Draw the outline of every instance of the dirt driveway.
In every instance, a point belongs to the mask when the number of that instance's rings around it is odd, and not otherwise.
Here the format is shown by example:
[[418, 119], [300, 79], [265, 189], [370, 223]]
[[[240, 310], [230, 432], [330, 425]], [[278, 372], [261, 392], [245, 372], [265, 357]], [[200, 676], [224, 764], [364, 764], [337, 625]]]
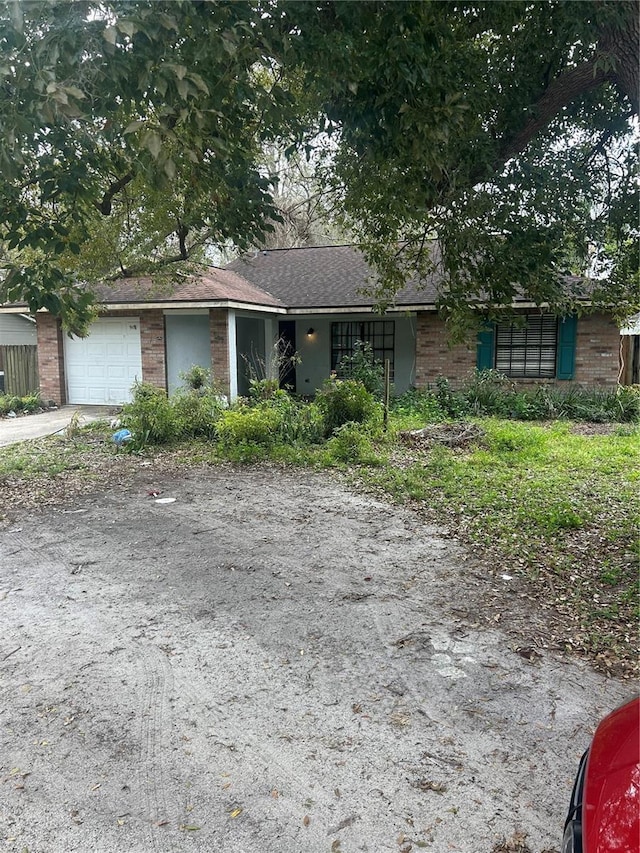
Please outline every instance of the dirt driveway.
[[[461, 548], [411, 513], [351, 492], [323, 474], [219, 467], [166, 476], [149, 467], [121, 488], [19, 519], [0, 534], [0, 841], [16, 853], [148, 853], [232, 853], [335, 853], [432, 850], [489, 853], [499, 840], [524, 831], [532, 853], [558, 848], [564, 811], [577, 761], [599, 716], [627, 697], [629, 687], [549, 653], [522, 657], [498, 627], [489, 630], [479, 617], [486, 588], [509, 583], [470, 564]], [[151, 491], [176, 501], [158, 504]]]

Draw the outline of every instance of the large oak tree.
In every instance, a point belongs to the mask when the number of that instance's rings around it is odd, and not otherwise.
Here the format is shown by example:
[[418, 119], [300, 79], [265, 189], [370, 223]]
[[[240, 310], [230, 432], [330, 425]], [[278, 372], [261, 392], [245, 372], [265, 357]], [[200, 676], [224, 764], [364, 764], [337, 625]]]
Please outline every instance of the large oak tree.
[[212, 246], [255, 244], [278, 215], [272, 203], [274, 187], [261, 158], [265, 144], [283, 144], [299, 152], [323, 134], [328, 156], [318, 176], [380, 275], [379, 301], [389, 301], [406, 276], [437, 270], [443, 282], [441, 307], [448, 316], [464, 320], [473, 306], [498, 314], [518, 290], [534, 302], [569, 312], [575, 306], [566, 273], [594, 275], [593, 303], [625, 314], [633, 309], [638, 287], [636, 133], [638, 106], [638, 2], [629, 0], [522, 2], [325, 2], [226, 2], [122, 0], [63, 2], [35, 0], [0, 4], [0, 235], [4, 296], [63, 314], [70, 329], [82, 327], [90, 300], [80, 284], [151, 271], [161, 278], [205, 259]]

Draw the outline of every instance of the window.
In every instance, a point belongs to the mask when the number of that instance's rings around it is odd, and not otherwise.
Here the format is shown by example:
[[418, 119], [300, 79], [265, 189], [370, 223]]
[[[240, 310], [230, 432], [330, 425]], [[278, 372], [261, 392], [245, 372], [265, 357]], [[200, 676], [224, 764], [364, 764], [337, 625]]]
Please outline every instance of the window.
[[393, 379], [394, 363], [394, 349], [395, 321], [383, 320], [375, 321], [361, 321], [337, 322], [331, 324], [331, 369], [336, 370], [342, 357], [353, 354], [356, 341], [370, 342], [374, 358], [384, 364], [385, 360], [389, 359], [391, 376]]
[[516, 378], [552, 378], [556, 376], [556, 368], [558, 337], [558, 321], [554, 315], [542, 315], [540, 316], [528, 316], [523, 324], [497, 324], [495, 336], [495, 368], [501, 373]]

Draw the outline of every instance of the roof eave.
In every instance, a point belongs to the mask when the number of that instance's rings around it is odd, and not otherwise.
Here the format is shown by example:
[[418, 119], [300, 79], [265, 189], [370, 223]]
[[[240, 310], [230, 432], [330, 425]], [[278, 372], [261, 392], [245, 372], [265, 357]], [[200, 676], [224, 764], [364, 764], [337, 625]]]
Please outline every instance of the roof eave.
[[217, 309], [250, 310], [259, 312], [281, 314], [288, 313], [283, 306], [271, 306], [237, 300], [221, 299], [219, 300], [172, 300], [151, 302], [147, 301], [100, 303], [99, 310], [104, 311], [145, 310], [154, 309], [162, 310], [173, 309]]

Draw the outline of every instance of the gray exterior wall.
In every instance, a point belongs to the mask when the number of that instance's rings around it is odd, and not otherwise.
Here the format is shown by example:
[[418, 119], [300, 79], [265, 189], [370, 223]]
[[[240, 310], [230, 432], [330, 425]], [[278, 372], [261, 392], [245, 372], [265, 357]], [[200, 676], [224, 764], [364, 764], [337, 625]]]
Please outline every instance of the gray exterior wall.
[[[380, 319], [393, 320], [395, 324], [395, 372], [394, 393], [401, 394], [415, 384], [416, 330], [415, 316], [390, 314], [382, 316], [374, 314], [347, 314], [337, 313], [333, 315], [310, 315], [302, 317], [296, 316], [296, 348], [302, 362], [296, 367], [296, 394], [311, 396], [322, 387], [323, 382], [330, 376], [331, 366], [331, 322], [368, 321]], [[314, 328], [314, 334], [308, 338], [307, 333], [309, 328]]]
[[0, 314], [0, 346], [33, 345], [37, 345], [37, 337], [36, 324], [25, 318], [19, 315], [13, 314]]
[[184, 382], [179, 375], [195, 365], [211, 370], [211, 355], [209, 313], [207, 309], [193, 313], [184, 311], [174, 313], [170, 311], [165, 313], [166, 357], [167, 363], [167, 383], [169, 395], [184, 386]]

